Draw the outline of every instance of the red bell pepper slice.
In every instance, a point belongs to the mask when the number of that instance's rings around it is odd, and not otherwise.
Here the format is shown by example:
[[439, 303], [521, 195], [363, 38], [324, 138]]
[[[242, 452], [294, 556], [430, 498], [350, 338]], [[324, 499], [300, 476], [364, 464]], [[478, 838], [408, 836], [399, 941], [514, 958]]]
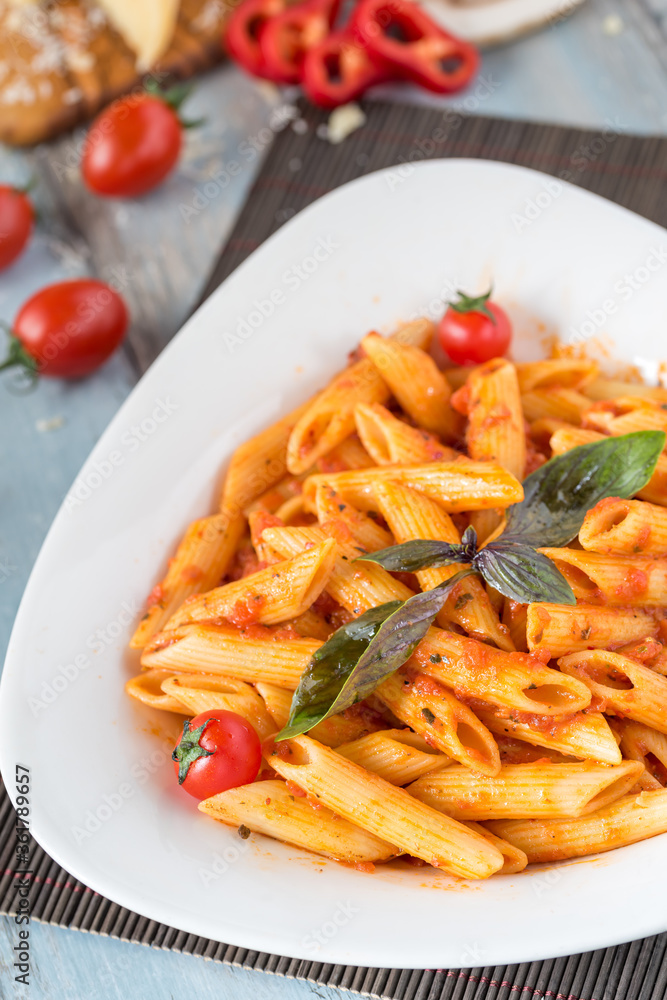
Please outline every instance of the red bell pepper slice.
[[361, 0], [352, 13], [348, 28], [367, 49], [371, 58], [383, 61], [394, 68], [395, 73], [437, 93], [451, 93], [459, 90], [469, 82], [478, 68], [479, 56], [474, 46], [451, 35], [434, 22], [418, 4], [409, 0]]
[[347, 29], [329, 35], [323, 42], [306, 53], [303, 63], [301, 79], [303, 90], [312, 103], [324, 108], [333, 108], [357, 99], [372, 85], [386, 81], [397, 74], [383, 61], [370, 55], [365, 45], [352, 36]]
[[270, 20], [262, 30], [259, 37], [259, 45], [264, 61], [264, 66], [271, 79], [287, 84], [300, 83], [302, 75], [302, 66], [306, 53], [326, 38], [338, 14], [341, 0], [305, 0], [288, 8]]
[[230, 56], [251, 75], [273, 80], [265, 64], [265, 59], [260, 47], [260, 37], [269, 22], [286, 9], [286, 0], [244, 0], [231, 13], [227, 21], [224, 36], [224, 43]]

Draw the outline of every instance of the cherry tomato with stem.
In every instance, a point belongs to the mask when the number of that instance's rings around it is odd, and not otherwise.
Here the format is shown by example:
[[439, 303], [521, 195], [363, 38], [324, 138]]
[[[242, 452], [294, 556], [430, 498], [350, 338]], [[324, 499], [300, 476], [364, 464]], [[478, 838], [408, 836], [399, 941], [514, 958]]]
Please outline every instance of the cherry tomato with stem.
[[456, 293], [460, 298], [450, 304], [439, 325], [438, 334], [440, 344], [452, 362], [458, 365], [470, 365], [479, 364], [503, 355], [507, 350], [511, 342], [512, 330], [508, 316], [500, 306], [491, 300], [492, 288], [487, 293], [476, 297], [469, 296], [460, 291]]
[[94, 120], [89, 131], [82, 161], [82, 174], [87, 187], [96, 194], [108, 197], [136, 197], [144, 194], [161, 184], [174, 168], [181, 154], [183, 130], [202, 123], [182, 121], [178, 113], [182, 104], [192, 91], [190, 87], [179, 85], [163, 93], [153, 87], [142, 93], [129, 95], [113, 103]]
[[246, 719], [234, 712], [223, 710], [210, 710], [184, 722], [183, 732], [172, 754], [172, 758], [179, 783], [184, 790], [197, 799], [202, 800], [225, 790], [253, 782], [259, 773], [262, 760], [260, 740], [254, 728]]
[[28, 190], [0, 184], [0, 271], [14, 262], [24, 250], [32, 232], [34, 220], [34, 210], [28, 195]]
[[39, 375], [74, 378], [89, 374], [107, 360], [123, 340], [128, 324], [128, 311], [122, 297], [108, 285], [95, 279], [75, 279], [46, 286], [30, 298], [19, 311], [11, 328], [8, 354], [0, 370], [19, 365], [32, 380]]

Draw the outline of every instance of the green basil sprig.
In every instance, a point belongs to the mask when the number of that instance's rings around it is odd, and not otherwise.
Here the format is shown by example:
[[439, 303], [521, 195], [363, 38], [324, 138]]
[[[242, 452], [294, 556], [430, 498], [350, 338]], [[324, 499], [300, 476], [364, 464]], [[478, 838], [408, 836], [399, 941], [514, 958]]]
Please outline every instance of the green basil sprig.
[[415, 595], [405, 602], [392, 601], [366, 613], [335, 632], [312, 658], [295, 693], [288, 724], [275, 739], [280, 740], [304, 733], [321, 721], [367, 697], [381, 682], [408, 660], [459, 581], [476, 572], [503, 595], [521, 603], [551, 602], [571, 605], [577, 603], [573, 591], [556, 566], [535, 548], [563, 546], [577, 535], [587, 511], [601, 500], [611, 496], [627, 498], [641, 490], [652, 476], [667, 437], [663, 431], [642, 431], [577, 447], [551, 460], [531, 475], [524, 482], [524, 500], [509, 509], [503, 535], [478, 551], [476, 532], [469, 527], [458, 544], [418, 539], [361, 556], [359, 560], [374, 561], [392, 573], [464, 563], [467, 567], [436, 588]]
[[281, 740], [302, 734], [330, 716], [342, 712], [367, 696], [410, 657], [426, 633], [454, 587], [474, 570], [466, 568], [432, 590], [419, 593], [407, 600], [389, 602], [369, 611], [336, 631], [314, 655], [302, 676], [293, 698], [288, 724], [274, 739]]

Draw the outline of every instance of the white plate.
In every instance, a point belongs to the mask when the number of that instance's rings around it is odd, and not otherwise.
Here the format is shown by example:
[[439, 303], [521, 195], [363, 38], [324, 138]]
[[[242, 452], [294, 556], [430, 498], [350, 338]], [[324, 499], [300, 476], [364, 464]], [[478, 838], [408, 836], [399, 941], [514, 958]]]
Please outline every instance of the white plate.
[[584, 0], [486, 0], [420, 0], [435, 20], [449, 31], [478, 45], [486, 47], [504, 42], [542, 27], [556, 24], [574, 12]]
[[[359, 873], [263, 838], [241, 841], [234, 832], [203, 816], [177, 786], [159, 736], [168, 724], [167, 713], [150, 719], [122, 690], [138, 659], [125, 650], [135, 616], [188, 521], [214, 507], [222, 467], [234, 446], [322, 386], [367, 330], [387, 330], [412, 314], [443, 309], [437, 296], [459, 286], [476, 292], [495, 281], [495, 293], [518, 325], [517, 353], [538, 358], [544, 332], [591, 326], [612, 339], [623, 356], [654, 357], [663, 347], [667, 284], [664, 279], [665, 231], [598, 198], [526, 169], [480, 161], [450, 160], [382, 171], [340, 188], [301, 213], [252, 255], [200, 309], [137, 386], [93, 451], [44, 544], [21, 605], [10, 646], [0, 692], [0, 762], [12, 796], [16, 761], [32, 768], [32, 827], [37, 840], [63, 867], [98, 892], [159, 922], [236, 945], [327, 962], [396, 967], [458, 967], [503, 964], [571, 953], [657, 933], [666, 927], [666, 836], [604, 856], [480, 883], [458, 883], [426, 868]], [[272, 293], [283, 300], [264, 321]], [[256, 330], [245, 341], [238, 335], [259, 320]], [[628, 294], [628, 274], [638, 289]]]

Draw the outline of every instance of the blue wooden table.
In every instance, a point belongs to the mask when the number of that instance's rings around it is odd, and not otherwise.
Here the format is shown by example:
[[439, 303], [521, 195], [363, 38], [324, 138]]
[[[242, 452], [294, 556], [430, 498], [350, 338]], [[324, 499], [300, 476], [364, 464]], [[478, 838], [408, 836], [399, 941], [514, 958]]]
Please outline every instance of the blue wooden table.
[[[141, 201], [102, 203], [79, 185], [78, 134], [27, 154], [0, 149], [0, 179], [17, 183], [35, 176], [40, 222], [29, 250], [14, 267], [0, 275], [0, 318], [10, 322], [23, 300], [37, 288], [56, 280], [92, 272], [117, 285], [131, 307], [134, 328], [128, 344], [97, 375], [77, 383], [43, 380], [32, 394], [15, 395], [12, 379], [5, 375], [0, 390], [0, 650], [4, 650], [21, 595], [47, 528], [89, 451], [140, 375], [190, 312], [258, 169], [270, 133], [285, 124], [284, 99], [270, 88], [256, 85], [229, 66], [220, 68], [201, 82], [187, 109], [190, 117], [206, 116], [206, 125], [188, 136], [187, 148], [178, 172], [158, 191]], [[467, 111], [642, 133], [667, 134], [667, 0], [589, 0], [576, 14], [534, 35], [484, 54], [479, 96], [453, 99], [448, 103]], [[265, 998], [341, 997], [341, 991], [222, 966], [194, 958], [32, 923], [32, 983], [28, 991], [13, 983], [14, 924], [4, 920], [0, 933], [0, 997], [30, 996], [32, 1000], [191, 996], [261, 1000]], [[225, 167], [234, 159], [242, 163], [241, 173], [231, 178]]]

